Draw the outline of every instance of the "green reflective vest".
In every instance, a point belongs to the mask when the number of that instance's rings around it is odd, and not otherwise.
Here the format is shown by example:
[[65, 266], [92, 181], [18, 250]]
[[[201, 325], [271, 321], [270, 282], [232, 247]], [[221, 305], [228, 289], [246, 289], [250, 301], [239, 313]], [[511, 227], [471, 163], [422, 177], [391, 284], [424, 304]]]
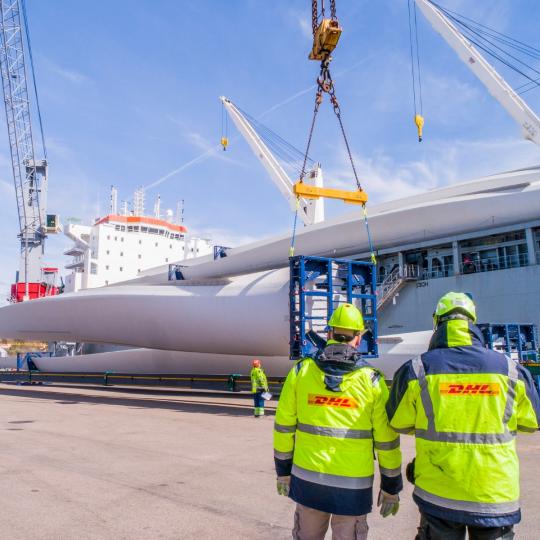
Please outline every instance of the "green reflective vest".
[[517, 431], [530, 432], [538, 430], [539, 400], [528, 372], [517, 363], [504, 355], [484, 348], [480, 331], [468, 321], [452, 320], [441, 325], [435, 333], [428, 352], [406, 363], [395, 375], [387, 408], [392, 427], [398, 432], [416, 434], [415, 485], [414, 498], [423, 511], [446, 519], [484, 527], [509, 525], [519, 521], [519, 464], [516, 451], [515, 438]]
[[262, 368], [253, 367], [250, 374], [251, 380], [252, 392], [254, 393], [261, 390], [268, 391], [268, 385], [267, 378]]
[[[339, 392], [328, 390], [325, 384], [325, 374], [310, 357], [299, 361], [290, 372], [282, 390], [276, 414], [274, 430], [274, 453], [278, 475], [292, 474], [291, 497], [298, 502], [327, 512], [344, 514], [365, 513], [371, 511], [371, 498], [374, 473], [374, 449], [378, 456], [380, 471], [388, 485], [386, 489], [391, 493], [401, 490], [401, 455], [398, 435], [390, 428], [385, 408], [388, 392], [384, 379], [379, 372], [367, 364], [343, 375]], [[309, 502], [316, 491], [318, 499], [315, 503]], [[317, 484], [320, 488], [314, 489], [312, 484]], [[335, 501], [341, 501], [336, 508]]]

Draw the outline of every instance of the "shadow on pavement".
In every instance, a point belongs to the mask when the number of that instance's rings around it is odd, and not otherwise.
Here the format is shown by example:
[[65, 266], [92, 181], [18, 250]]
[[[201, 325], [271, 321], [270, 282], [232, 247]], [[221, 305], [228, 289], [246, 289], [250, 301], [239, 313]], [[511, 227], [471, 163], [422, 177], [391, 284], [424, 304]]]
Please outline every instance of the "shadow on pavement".
[[[232, 416], [253, 416], [253, 407], [250, 401], [243, 403], [235, 403], [227, 402], [224, 395], [220, 401], [207, 401], [187, 399], [178, 393], [174, 394], [174, 399], [167, 399], [160, 397], [156, 397], [153, 391], [154, 398], [141, 399], [140, 397], [112, 396], [103, 395], [99, 396], [74, 393], [64, 393], [60, 391], [38, 390], [23, 388], [4, 388], [0, 389], [0, 395], [7, 395], [17, 397], [55, 401], [59, 404], [65, 405], [80, 404], [87, 404], [121, 406], [144, 409], [162, 409], [190, 413], [197, 413]], [[273, 416], [275, 411], [267, 407], [267, 413]], [[131, 393], [131, 389], [125, 390], [119, 390], [115, 392]]]

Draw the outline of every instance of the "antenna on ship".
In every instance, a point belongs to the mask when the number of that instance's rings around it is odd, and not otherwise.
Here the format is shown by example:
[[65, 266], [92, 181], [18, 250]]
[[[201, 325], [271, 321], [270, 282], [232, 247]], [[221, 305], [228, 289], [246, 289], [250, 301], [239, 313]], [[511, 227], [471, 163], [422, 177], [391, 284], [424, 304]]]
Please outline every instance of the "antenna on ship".
[[183, 200], [177, 202], [176, 220], [176, 224], [180, 225], [183, 224], [184, 220], [184, 199], [181, 199]]
[[117, 214], [118, 208], [118, 191], [116, 187], [111, 185], [110, 206], [110, 214], [115, 215]]
[[134, 192], [133, 207], [133, 212], [135, 216], [144, 216], [144, 212], [145, 210], [144, 206], [145, 200], [145, 192], [143, 187], [141, 186]]
[[161, 219], [161, 200], [160, 195], [158, 195], [154, 206], [154, 214], [157, 219]]

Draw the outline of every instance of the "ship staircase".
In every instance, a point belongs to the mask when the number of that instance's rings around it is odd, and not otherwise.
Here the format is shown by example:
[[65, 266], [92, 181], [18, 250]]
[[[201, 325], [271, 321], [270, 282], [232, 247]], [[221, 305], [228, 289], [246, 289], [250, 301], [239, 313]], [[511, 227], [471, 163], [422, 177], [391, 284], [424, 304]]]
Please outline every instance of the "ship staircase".
[[377, 310], [382, 309], [390, 300], [394, 300], [404, 286], [410, 282], [417, 281], [420, 276], [420, 268], [416, 265], [404, 265], [396, 268], [377, 286]]

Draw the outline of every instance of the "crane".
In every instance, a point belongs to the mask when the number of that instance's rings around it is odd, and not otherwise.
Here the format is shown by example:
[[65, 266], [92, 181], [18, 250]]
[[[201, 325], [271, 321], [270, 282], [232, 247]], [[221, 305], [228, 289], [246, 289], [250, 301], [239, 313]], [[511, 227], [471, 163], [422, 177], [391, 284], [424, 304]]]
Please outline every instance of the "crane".
[[416, 4], [433, 27], [445, 40], [461, 59], [486, 87], [490, 93], [506, 110], [521, 127], [524, 138], [540, 146], [540, 119], [527, 104], [470, 42], [431, 0], [416, 0]]
[[19, 221], [20, 257], [20, 265], [15, 284], [11, 287], [11, 300], [16, 302], [58, 293], [58, 289], [50, 283], [44, 283], [44, 279], [54, 274], [56, 269], [50, 268], [43, 269], [41, 263], [48, 224], [52, 232], [56, 229], [55, 216], [46, 217], [47, 175], [47, 163], [45, 149], [43, 159], [38, 159], [36, 155], [32, 130], [30, 93], [28, 87], [27, 68], [25, 62], [25, 28], [21, 21], [25, 19], [24, 0], [0, 0], [0, 66], [12, 167]]
[[[220, 100], [240, 132], [246, 140], [253, 152], [257, 156], [279, 190], [288, 202], [292, 210], [296, 210], [297, 200], [299, 204], [298, 213], [305, 226], [324, 221], [324, 204], [322, 199], [307, 199], [303, 197], [298, 197], [293, 188], [293, 183], [281, 165], [265, 144], [252, 125], [236, 106], [227, 98], [221, 95]], [[317, 163], [308, 176], [314, 187], [322, 187], [323, 181], [321, 166]]]

